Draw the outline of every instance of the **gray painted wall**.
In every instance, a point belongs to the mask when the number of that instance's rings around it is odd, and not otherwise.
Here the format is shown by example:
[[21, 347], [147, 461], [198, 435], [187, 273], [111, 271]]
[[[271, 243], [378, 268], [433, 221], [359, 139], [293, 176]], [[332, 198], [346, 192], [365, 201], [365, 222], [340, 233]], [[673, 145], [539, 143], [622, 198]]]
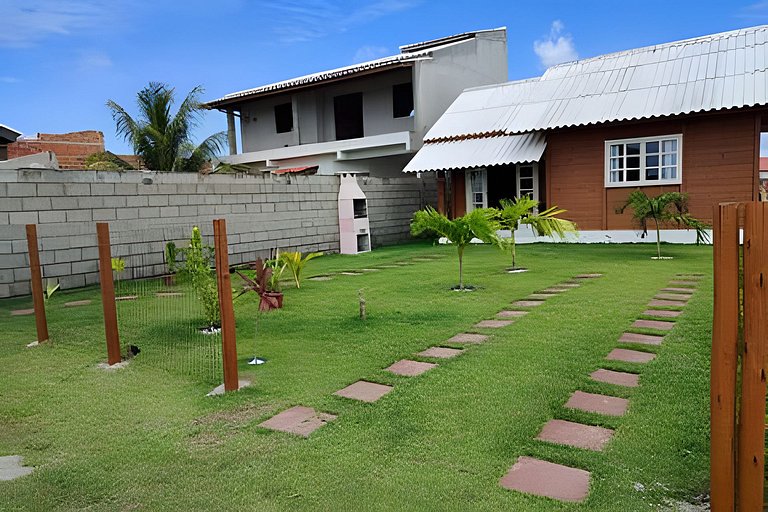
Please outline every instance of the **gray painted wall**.
[[[154, 267], [149, 270], [154, 275], [163, 274], [163, 242], [173, 239], [182, 245], [193, 225], [209, 226], [214, 218], [226, 218], [231, 263], [238, 263], [269, 255], [271, 249], [338, 252], [339, 234], [337, 199], [340, 180], [335, 176], [323, 176], [223, 175], [205, 176], [179, 173], [28, 170], [1, 170], [0, 175], [0, 297], [29, 294], [29, 275], [24, 224], [37, 223], [44, 276], [59, 278], [64, 289], [98, 282], [95, 222], [109, 221], [116, 256], [129, 252], [139, 244], [143, 252], [152, 253], [143, 260]], [[436, 202], [436, 188], [432, 176], [425, 176], [421, 179], [411, 176], [392, 178], [360, 177], [359, 182], [368, 199], [373, 247], [409, 239], [409, 222], [415, 210]]]

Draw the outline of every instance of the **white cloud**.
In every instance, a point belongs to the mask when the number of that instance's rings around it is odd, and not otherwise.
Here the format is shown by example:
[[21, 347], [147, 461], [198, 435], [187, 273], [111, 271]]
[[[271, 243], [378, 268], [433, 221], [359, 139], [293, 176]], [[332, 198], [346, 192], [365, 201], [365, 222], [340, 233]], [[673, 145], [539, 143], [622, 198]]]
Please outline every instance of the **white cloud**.
[[112, 67], [113, 63], [109, 56], [105, 53], [100, 51], [83, 52], [78, 61], [79, 68], [83, 71], [90, 71], [104, 69]]
[[324, 37], [334, 33], [344, 32], [352, 26], [368, 23], [382, 17], [407, 10], [417, 5], [421, 0], [285, 0], [281, 2], [261, 1], [259, 3], [265, 19], [270, 19], [273, 25], [273, 32], [281, 43], [303, 42]]
[[367, 45], [357, 49], [353, 57], [353, 63], [358, 63], [373, 60], [390, 55], [390, 52], [388, 48], [380, 46], [373, 46]]
[[534, 51], [539, 58], [542, 66], [546, 68], [561, 63], [575, 60], [579, 58], [571, 34], [563, 33], [565, 26], [559, 19], [552, 22], [549, 37], [534, 42], [533, 47]]
[[0, 76], [0, 83], [11, 84], [19, 83], [20, 79], [17, 78], [12, 76]]
[[31, 46], [53, 35], [65, 36], [106, 23], [111, 19], [115, 11], [115, 4], [106, 0], [5, 0], [1, 8], [3, 21], [0, 33], [0, 46], [9, 47], [26, 47]]

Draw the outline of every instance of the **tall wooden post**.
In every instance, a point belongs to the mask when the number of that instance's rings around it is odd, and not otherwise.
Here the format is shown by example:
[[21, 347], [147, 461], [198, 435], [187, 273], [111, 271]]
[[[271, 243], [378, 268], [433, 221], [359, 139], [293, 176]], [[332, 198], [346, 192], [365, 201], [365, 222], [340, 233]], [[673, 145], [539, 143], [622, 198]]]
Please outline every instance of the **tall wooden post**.
[[711, 509], [719, 512], [730, 512], [734, 511], [736, 465], [735, 440], [736, 387], [739, 323], [739, 229], [737, 204], [715, 205], [713, 214], [714, 272], [714, 305], [710, 386], [711, 434]]
[[31, 288], [33, 299], [35, 317], [36, 321], [37, 339], [38, 343], [47, 342], [49, 338], [45, 308], [45, 302], [43, 292], [42, 274], [40, 265], [36, 225], [34, 224], [26, 224], [26, 232], [28, 249], [31, 280]]
[[215, 260], [221, 321], [223, 370], [225, 391], [234, 391], [239, 389], [236, 342], [236, 334], [230, 274], [228, 260], [228, 247], [226, 229], [226, 221], [222, 219], [213, 220], [214, 234]]
[[121, 361], [120, 345], [116, 309], [113, 276], [112, 276], [110, 236], [108, 223], [96, 223], [97, 231], [99, 262], [99, 272], [105, 328], [108, 362], [110, 366]]
[[437, 211], [442, 214], [446, 216], [446, 204], [445, 200], [446, 192], [446, 182], [445, 171], [437, 171]]
[[763, 510], [764, 449], [766, 382], [765, 369], [766, 345], [768, 333], [768, 266], [768, 209], [764, 203], [753, 202], [746, 205], [744, 236], [744, 350], [742, 366], [741, 402], [738, 435], [738, 473], [737, 482], [739, 510], [756, 511]]

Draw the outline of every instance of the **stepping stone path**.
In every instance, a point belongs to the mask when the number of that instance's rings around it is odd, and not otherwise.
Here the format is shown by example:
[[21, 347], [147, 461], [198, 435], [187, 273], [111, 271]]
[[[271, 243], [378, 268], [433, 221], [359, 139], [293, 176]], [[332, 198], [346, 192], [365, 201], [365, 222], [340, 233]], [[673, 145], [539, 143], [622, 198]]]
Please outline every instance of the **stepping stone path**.
[[540, 300], [522, 300], [514, 302], [511, 304], [516, 307], [535, 307], [544, 304], [544, 301]]
[[637, 387], [639, 384], [639, 375], [631, 373], [614, 371], [605, 369], [599, 369], [590, 374], [591, 379], [595, 381], [627, 387]]
[[649, 335], [625, 332], [619, 339], [619, 341], [625, 343], [634, 343], [650, 345], [661, 345], [663, 341], [664, 337], [663, 336]]
[[557, 296], [556, 294], [546, 293], [535, 293], [528, 296], [527, 299], [542, 300], [544, 300]]
[[633, 322], [632, 327], [653, 329], [666, 331], [670, 330], [675, 326], [674, 322], [664, 321], [650, 320], [646, 320], [640, 319]]
[[362, 380], [354, 383], [334, 393], [334, 395], [370, 403], [377, 401], [383, 396], [391, 391], [394, 387]]
[[484, 320], [477, 323], [474, 327], [479, 328], [500, 328], [508, 326], [514, 322], [507, 320]]
[[[504, 488], [565, 501], [583, 501], [588, 496], [590, 473], [584, 470], [527, 457], [520, 457], [499, 483]], [[597, 451], [601, 451], [614, 435], [614, 430], [562, 420], [554, 419], [545, 424], [536, 440]], [[563, 407], [610, 416], [619, 417], [624, 415], [629, 405], [628, 399], [605, 395], [575, 391]], [[685, 274], [679, 273], [648, 305], [657, 308], [674, 307], [685, 307], [703, 274]], [[646, 309], [642, 315], [668, 319], [669, 321], [637, 319], [631, 327], [668, 331], [673, 329], [675, 319], [683, 312], [667, 309]], [[593, 381], [634, 388], [640, 385], [638, 374], [599, 368], [589, 375]], [[634, 350], [615, 348], [606, 356], [607, 360], [644, 364], [656, 359], [656, 354]], [[664, 336], [624, 332], [618, 341], [624, 343], [638, 343], [659, 346], [664, 342]], [[582, 274], [574, 278], [583, 279], [600, 276], [599, 274]]]
[[628, 399], [621, 398], [598, 394], [588, 393], [580, 391], [575, 391], [565, 405], [566, 408], [574, 409], [611, 416], [620, 416], [624, 415], [628, 407]]
[[361, 272], [347, 271], [343, 271], [345, 272], [340, 272], [341, 275], [352, 276], [358, 276], [363, 274]]
[[34, 314], [34, 309], [22, 309], [18, 310], [15, 310], [11, 311], [11, 316], [23, 316], [30, 315]]
[[529, 457], [521, 456], [500, 481], [500, 485], [507, 489], [551, 498], [568, 502], [580, 502], [587, 498], [589, 488], [590, 473], [584, 470], [561, 465]]
[[586, 425], [562, 420], [554, 419], [545, 424], [536, 439], [553, 443], [571, 446], [584, 449], [596, 451], [602, 451], [604, 447], [612, 437], [614, 433], [613, 430], [597, 426]]
[[466, 350], [462, 349], [434, 346], [436, 347], [431, 347], [423, 351], [416, 354], [422, 357], [446, 359], [452, 358], [461, 354]]
[[483, 342], [487, 340], [490, 336], [480, 334], [468, 333], [460, 333], [448, 339], [447, 342], [456, 343], [465, 343], [478, 344]]
[[497, 317], [502, 318], [518, 318], [526, 315], [530, 312], [527, 311], [511, 310], [502, 310], [496, 314]]
[[308, 280], [313, 281], [328, 281], [332, 280], [332, 277], [328, 275], [323, 275], [321, 276], [315, 276], [308, 278]]
[[0, 456], [0, 481], [8, 481], [28, 475], [34, 471], [34, 467], [27, 467], [23, 465], [23, 457], [16, 455], [12, 455], [10, 456]]
[[165, 298], [173, 298], [182, 297], [184, 294], [180, 292], [158, 292], [157, 294], [156, 292], [156, 297]]
[[64, 306], [67, 307], [76, 307], [89, 305], [93, 302], [90, 300], [80, 300], [78, 301], [74, 301], [65, 303]]
[[115, 297], [115, 300], [118, 301], [127, 301], [139, 299], [137, 295], [127, 295], [125, 296], [121, 296]]
[[324, 413], [318, 413], [312, 408], [300, 406], [295, 406], [282, 412], [259, 424], [260, 427], [307, 437], [313, 432], [330, 421], [336, 419], [335, 415]]
[[411, 377], [420, 375], [438, 366], [437, 364], [410, 360], [404, 360], [397, 361], [385, 370], [398, 375]]
[[612, 350], [606, 357], [606, 359], [611, 360], [634, 363], [646, 363], [656, 358], [656, 355], [652, 353], [633, 350], [625, 349], [617, 349]]

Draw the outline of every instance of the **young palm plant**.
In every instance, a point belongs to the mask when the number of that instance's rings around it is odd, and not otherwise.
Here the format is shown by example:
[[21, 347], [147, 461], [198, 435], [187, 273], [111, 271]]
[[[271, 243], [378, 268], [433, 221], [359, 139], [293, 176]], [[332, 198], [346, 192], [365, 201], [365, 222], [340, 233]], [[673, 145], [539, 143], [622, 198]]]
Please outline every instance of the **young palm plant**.
[[516, 232], [521, 224], [529, 225], [538, 236], [557, 236], [562, 239], [568, 232], [577, 233], [577, 226], [571, 221], [559, 218], [557, 216], [567, 211], [554, 206], [539, 213], [535, 212], [535, 208], [539, 205], [539, 202], [527, 196], [513, 199], [501, 199], [500, 204], [501, 208], [496, 210], [501, 228], [510, 230], [511, 234], [510, 238], [504, 244], [510, 249], [512, 258], [512, 267], [510, 271], [519, 270], [516, 263]]
[[148, 86], [141, 90], [137, 95], [138, 117], [134, 118], [122, 106], [111, 100], [106, 103], [116, 124], [117, 135], [122, 137], [131, 144], [136, 155], [140, 156], [145, 166], [152, 170], [197, 172], [224, 147], [226, 140], [225, 131], [212, 135], [196, 146], [192, 143], [192, 132], [200, 123], [204, 109], [198, 99], [204, 90], [199, 86], [194, 88], [185, 98], [174, 115], [170, 113], [175, 101], [175, 90], [164, 83], [150, 82]]
[[295, 282], [297, 288], [300, 288], [301, 275], [304, 268], [309, 261], [324, 254], [321, 252], [317, 252], [309, 253], [303, 257], [301, 252], [282, 252], [279, 256], [280, 260], [286, 264]]
[[425, 232], [434, 233], [445, 238], [455, 246], [457, 250], [459, 269], [459, 279], [458, 290], [464, 290], [463, 273], [463, 260], [464, 250], [474, 237], [483, 241], [501, 247], [502, 243], [496, 233], [500, 227], [499, 223], [495, 220], [495, 213], [489, 209], [476, 209], [461, 217], [451, 220], [428, 205], [425, 210], [416, 211], [411, 226], [411, 234], [418, 235]]
[[634, 219], [643, 231], [643, 236], [647, 235], [649, 222], [653, 221], [656, 233], [657, 259], [662, 259], [660, 247], [660, 227], [664, 224], [672, 223], [678, 226], [696, 230], [696, 243], [709, 243], [709, 236], [706, 230], [711, 226], [691, 216], [688, 211], [688, 198], [687, 194], [676, 192], [667, 192], [655, 197], [649, 197], [644, 191], [636, 190], [629, 195], [625, 204], [617, 210], [621, 214], [628, 208], [632, 209]]

